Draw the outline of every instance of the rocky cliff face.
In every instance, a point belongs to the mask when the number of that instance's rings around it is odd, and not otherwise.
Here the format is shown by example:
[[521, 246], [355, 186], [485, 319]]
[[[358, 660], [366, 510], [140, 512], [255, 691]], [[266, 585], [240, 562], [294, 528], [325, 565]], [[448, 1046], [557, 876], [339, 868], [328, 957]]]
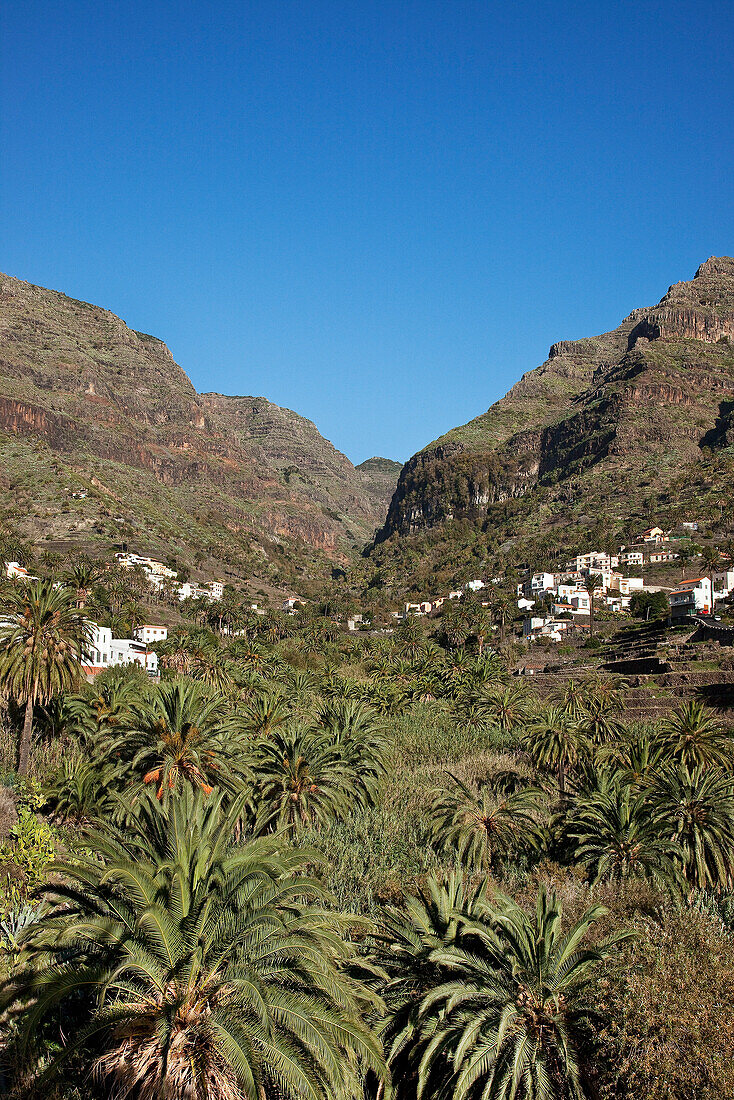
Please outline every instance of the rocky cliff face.
[[652, 477], [662, 484], [701, 459], [703, 449], [731, 446], [734, 402], [734, 258], [710, 258], [699, 268], [693, 280], [672, 286], [656, 308], [635, 310], [617, 329], [592, 339], [558, 342], [551, 347], [547, 362], [527, 374], [487, 412], [429, 445], [404, 466], [379, 541], [425, 530], [452, 518], [482, 518], [494, 504], [527, 495], [539, 486], [551, 487], [573, 477], [577, 488], [600, 472], [626, 492]]
[[[126, 486], [127, 525], [150, 526], [157, 505], [172, 513], [170, 527], [178, 526], [184, 539], [191, 516], [210, 510], [237, 539], [254, 535], [306, 545], [340, 559], [368, 540], [384, 517], [388, 493], [368, 480], [305, 419], [262, 398], [199, 394], [162, 341], [132, 330], [111, 312], [0, 274], [0, 432], [14, 446], [5, 448], [6, 507], [13, 508], [13, 488], [28, 478], [34, 455], [44, 454], [58, 477], [58, 485], [45, 484], [47, 509], [36, 517], [38, 529], [53, 519], [54, 534], [60, 535], [58, 503], [70, 479], [91, 484], [95, 477], [115, 494], [115, 484]], [[160, 486], [170, 490], [164, 506], [159, 498]], [[39, 535], [28, 516], [25, 533]], [[155, 523], [166, 526], [162, 515]]]

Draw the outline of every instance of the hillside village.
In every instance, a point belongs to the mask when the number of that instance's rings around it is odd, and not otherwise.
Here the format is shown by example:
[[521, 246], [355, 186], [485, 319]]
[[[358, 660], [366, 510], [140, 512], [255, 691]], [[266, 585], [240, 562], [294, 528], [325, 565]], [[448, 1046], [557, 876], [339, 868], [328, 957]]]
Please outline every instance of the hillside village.
[[[641, 533], [633, 545], [619, 547], [617, 553], [586, 549], [567, 562], [562, 571], [527, 571], [516, 588], [518, 610], [525, 613], [522, 626], [524, 640], [561, 641], [569, 632], [580, 633], [592, 628], [592, 607], [618, 615], [628, 615], [636, 598], [662, 594], [668, 605], [670, 622], [678, 623], [699, 615], [713, 615], [717, 601], [725, 600], [734, 590], [734, 565], [714, 550], [705, 575], [678, 579], [672, 586], [646, 582], [642, 574], [647, 567], [703, 559], [703, 551], [692, 547], [688, 533], [697, 530], [697, 523], [683, 523], [686, 534], [675, 538], [656, 525]], [[506, 581], [504, 576], [496, 576], [487, 580], [475, 579], [441, 597], [407, 602], [401, 612], [392, 612], [396, 619], [437, 614], [446, 601], [459, 600], [467, 594], [485, 593]], [[481, 599], [482, 607], [491, 608], [492, 599]], [[624, 569], [635, 571], [625, 576]]]

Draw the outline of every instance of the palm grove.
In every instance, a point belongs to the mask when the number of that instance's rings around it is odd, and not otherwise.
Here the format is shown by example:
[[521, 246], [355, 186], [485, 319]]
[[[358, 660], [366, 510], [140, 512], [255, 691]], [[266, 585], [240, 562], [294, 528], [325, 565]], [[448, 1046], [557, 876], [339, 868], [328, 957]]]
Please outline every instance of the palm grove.
[[102, 577], [70, 573], [61, 587], [44, 581], [2, 589], [0, 676], [4, 701], [0, 861], [2, 884], [1, 1091], [8, 1095], [183, 1100], [382, 1098], [468, 1100], [563, 1100], [631, 1098], [710, 1100], [734, 1095], [730, 1053], [734, 1029], [726, 1008], [734, 996], [734, 783], [731, 734], [713, 713], [693, 701], [653, 726], [625, 723], [619, 684], [608, 676], [566, 683], [544, 701], [508, 673], [507, 653], [489, 647], [490, 628], [482, 616], [448, 615], [431, 637], [417, 624], [355, 639], [342, 634], [326, 607], [255, 616], [234, 601], [206, 621], [183, 624], [157, 647], [164, 674], [156, 685], [138, 669], [109, 669], [88, 685], [80, 676], [90, 602], [115, 614]]

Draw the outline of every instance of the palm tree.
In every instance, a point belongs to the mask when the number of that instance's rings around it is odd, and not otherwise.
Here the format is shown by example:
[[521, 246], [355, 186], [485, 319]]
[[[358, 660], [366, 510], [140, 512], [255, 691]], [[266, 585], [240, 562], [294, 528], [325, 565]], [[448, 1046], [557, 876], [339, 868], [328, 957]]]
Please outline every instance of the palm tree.
[[554, 772], [556, 776], [561, 797], [564, 798], [566, 778], [570, 770], [575, 768], [589, 755], [589, 745], [577, 722], [575, 722], [556, 706], [550, 706], [538, 720], [529, 727], [524, 740], [524, 745], [529, 752], [536, 766]]
[[663, 886], [673, 885], [679, 877], [676, 860], [681, 851], [671, 839], [660, 835], [659, 827], [652, 819], [646, 797], [635, 793], [630, 786], [617, 781], [604, 790], [596, 791], [588, 797], [577, 800], [565, 829], [566, 837], [574, 843], [572, 859], [588, 869], [594, 884], [600, 880], [617, 882], [631, 878], [643, 878]]
[[45, 703], [56, 694], [73, 690], [81, 678], [81, 663], [91, 639], [91, 627], [75, 604], [74, 592], [66, 588], [54, 589], [49, 581], [38, 581], [25, 585], [13, 584], [3, 593], [0, 629], [0, 691], [25, 706], [24, 721], [18, 747], [18, 773], [27, 774], [32, 733], [33, 711], [35, 705]]
[[63, 577], [64, 583], [69, 587], [74, 589], [76, 594], [76, 605], [78, 609], [84, 607], [87, 601], [89, 592], [102, 575], [102, 571], [99, 564], [86, 557], [80, 557], [74, 561], [66, 571]]
[[471, 914], [453, 909], [451, 937], [426, 938], [420, 909], [405, 916], [394, 940], [392, 961], [385, 949], [380, 960], [389, 974], [386, 986], [388, 1059], [398, 1100], [413, 1096], [449, 1096], [454, 1100], [587, 1100], [587, 1071], [582, 1054], [587, 1020], [595, 1015], [593, 985], [596, 969], [627, 936], [623, 932], [590, 946], [587, 941], [590, 929], [607, 911], [595, 905], [565, 932], [562, 928], [562, 906], [556, 895], [540, 887], [534, 914], [528, 914], [511, 899], [498, 894], [492, 903], [475, 894]]
[[304, 827], [322, 828], [347, 815], [357, 807], [372, 803], [373, 791], [371, 782], [326, 734], [300, 727], [296, 729], [279, 729], [259, 743], [256, 749], [254, 768], [256, 783], [254, 798], [256, 806], [256, 827], [259, 832], [278, 830], [294, 831]]
[[455, 944], [469, 921], [481, 917], [485, 910], [485, 882], [470, 893], [463, 873], [452, 873], [444, 884], [431, 875], [417, 896], [407, 896], [404, 907], [389, 907], [383, 910], [381, 926], [375, 947], [376, 960], [385, 975], [382, 992], [388, 1009], [382, 1025], [382, 1035], [397, 1100], [414, 1100], [418, 1069], [427, 1040], [419, 1034], [418, 1023], [422, 998], [441, 982], [445, 972], [435, 960], [436, 953]]
[[729, 766], [732, 755], [732, 740], [722, 729], [714, 713], [698, 701], [692, 700], [678, 707], [671, 717], [662, 722], [654, 738], [664, 759], [670, 760], [689, 769], [718, 765], [724, 767]]
[[518, 684], [483, 691], [477, 699], [485, 713], [498, 728], [506, 732], [512, 731], [530, 719], [533, 712], [532, 701], [525, 689]]
[[247, 704], [242, 714], [242, 720], [244, 728], [251, 733], [258, 736], [265, 736], [271, 734], [285, 724], [290, 716], [290, 709], [282, 694], [276, 690], [268, 689], [261, 692]]
[[153, 788], [158, 800], [177, 795], [189, 785], [209, 794], [216, 785], [231, 791], [248, 772], [246, 751], [237, 736], [238, 725], [221, 696], [207, 695], [195, 682], [178, 680], [162, 683], [150, 698], [136, 708], [132, 722], [112, 735], [103, 735], [97, 751], [106, 759], [120, 762], [121, 776], [129, 781], [136, 779]]
[[589, 596], [590, 633], [590, 637], [593, 637], [594, 629], [594, 594], [596, 590], [603, 585], [603, 577], [597, 573], [588, 573], [582, 582], [582, 586]]
[[432, 793], [432, 831], [437, 844], [448, 853], [456, 853], [462, 864], [475, 870], [486, 872], [499, 860], [521, 848], [537, 848], [541, 841], [538, 800], [540, 791], [524, 787], [509, 793], [496, 783], [485, 783], [475, 792], [449, 772], [452, 783], [451, 787], [438, 787]]
[[549, 697], [552, 704], [569, 719], [573, 721], [579, 721], [588, 714], [588, 707], [589, 691], [585, 681], [577, 681], [570, 679], [552, 690]]
[[596, 751], [595, 762], [604, 767], [610, 762], [614, 764], [620, 782], [639, 790], [648, 785], [652, 777], [658, 773], [662, 758], [662, 749], [647, 732], [642, 732], [634, 740], [622, 742], [618, 744], [605, 743]]
[[707, 568], [707, 575], [711, 589], [711, 602], [710, 613], [713, 614], [715, 606], [714, 581], [713, 575], [715, 568], [720, 564], [721, 558], [720, 550], [713, 546], [704, 546], [701, 553], [703, 561]]
[[[107, 1095], [142, 1100], [256, 1100], [275, 1095], [287, 1100], [337, 1100], [358, 1094], [360, 1068], [383, 1076], [381, 1046], [363, 1021], [376, 1005], [376, 998], [346, 972], [355, 954], [345, 937], [346, 919], [323, 908], [324, 894], [304, 873], [308, 853], [284, 849], [280, 838], [234, 843], [233, 836], [239, 804], [224, 813], [220, 802], [191, 794], [162, 811], [144, 802], [123, 833], [108, 828], [90, 834], [47, 890], [51, 906], [25, 933], [27, 967], [3, 989], [2, 1004], [23, 1009], [17, 1065], [28, 1064], [41, 1023], [55, 1030], [61, 1048], [57, 1068], [77, 1052]], [[78, 1019], [81, 1006], [87, 1021], [70, 1034], [58, 1021]]]
[[513, 619], [517, 612], [517, 601], [508, 593], [496, 592], [492, 599], [490, 609], [492, 616], [499, 626], [499, 634], [500, 644], [504, 643], [506, 623], [508, 619]]
[[673, 841], [681, 848], [685, 878], [691, 889], [731, 890], [734, 885], [734, 777], [722, 768], [696, 768], [690, 771], [683, 766], [667, 768], [651, 788], [650, 799], [654, 821], [659, 829], [665, 829]]

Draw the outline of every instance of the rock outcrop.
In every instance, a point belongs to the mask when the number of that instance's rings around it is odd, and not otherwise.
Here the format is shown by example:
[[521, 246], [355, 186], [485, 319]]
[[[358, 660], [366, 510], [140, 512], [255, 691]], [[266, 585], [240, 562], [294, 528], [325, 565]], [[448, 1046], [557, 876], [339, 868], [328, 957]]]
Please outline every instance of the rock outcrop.
[[[71, 479], [126, 486], [127, 526], [177, 530], [185, 542], [192, 516], [215, 512], [220, 525], [244, 541], [248, 534], [305, 545], [341, 560], [368, 541], [383, 518], [397, 475], [390, 488], [362, 475], [309, 421], [262, 398], [199, 394], [162, 340], [132, 330], [112, 312], [0, 274], [0, 433], [14, 442], [12, 470], [6, 445], [6, 482], [17, 488], [43, 453], [58, 479], [38, 487], [38, 515], [19, 516], [26, 535], [40, 537], [46, 524], [59, 536], [64, 534], [58, 503]], [[11, 488], [4, 504], [12, 511], [15, 498]], [[159, 488], [170, 490], [164, 504]], [[111, 527], [103, 515], [97, 526]]]
[[486, 413], [435, 441], [408, 461], [402, 471], [378, 543], [399, 535], [409, 535], [458, 517], [481, 519], [494, 504], [525, 495], [539, 486], [553, 486], [572, 477], [581, 484], [597, 470], [627, 491], [649, 478], [651, 468], [661, 483], [701, 457], [703, 448], [731, 447], [734, 420], [734, 258], [711, 258], [700, 266], [693, 280], [673, 285], [656, 308], [635, 310], [613, 331], [591, 339], [555, 342], [544, 365], [528, 373]]

